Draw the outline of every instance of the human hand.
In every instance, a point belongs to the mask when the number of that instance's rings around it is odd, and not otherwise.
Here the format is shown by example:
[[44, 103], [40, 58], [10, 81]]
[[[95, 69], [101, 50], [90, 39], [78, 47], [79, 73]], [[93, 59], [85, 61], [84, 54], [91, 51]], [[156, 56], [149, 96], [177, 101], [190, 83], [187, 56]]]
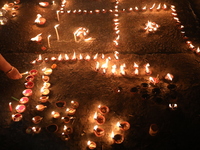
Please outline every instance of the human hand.
[[12, 67], [11, 70], [9, 70], [6, 74], [8, 78], [13, 79], [15, 80], [23, 78], [22, 77], [22, 76], [19, 72], [15, 67]]

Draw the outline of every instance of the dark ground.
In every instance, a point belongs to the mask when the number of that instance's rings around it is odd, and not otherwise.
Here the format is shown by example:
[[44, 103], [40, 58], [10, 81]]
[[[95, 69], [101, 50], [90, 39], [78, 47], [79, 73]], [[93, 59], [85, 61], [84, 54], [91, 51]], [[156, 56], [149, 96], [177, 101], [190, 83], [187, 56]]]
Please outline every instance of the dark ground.
[[[11, 100], [14, 106], [19, 103], [9, 97], [13, 96], [17, 98], [21, 98], [25, 80], [23, 79], [17, 81], [9, 80], [2, 72], [0, 75], [0, 95], [1, 99], [0, 106], [0, 145], [2, 150], [86, 150], [87, 139], [97, 142], [97, 150], [103, 149], [104, 150], [172, 150], [189, 149], [196, 150], [200, 149], [199, 138], [200, 140], [200, 104], [199, 100], [200, 96], [200, 60], [199, 56], [190, 51], [180, 33], [180, 31], [171, 16], [171, 11], [128, 13], [123, 13], [119, 15], [121, 32], [120, 47], [113, 47], [112, 39], [114, 38], [112, 21], [113, 15], [109, 13], [103, 14], [95, 14], [91, 15], [75, 14], [61, 16], [59, 31], [61, 41], [57, 42], [53, 26], [58, 23], [56, 19], [55, 8], [51, 7], [45, 8], [38, 7], [38, 0], [31, 1], [25, 0], [21, 0], [18, 17], [9, 19], [8, 23], [4, 26], [0, 27], [0, 46], [1, 52], [5, 58], [22, 72], [35, 68], [39, 70], [39, 74], [34, 81], [35, 85], [33, 89], [34, 94], [30, 97], [30, 101], [27, 105], [27, 109], [23, 114], [23, 119], [19, 122], [13, 122], [11, 119], [11, 113], [8, 108], [8, 104]], [[95, 61], [56, 62], [58, 66], [50, 77], [51, 89], [49, 102], [45, 104], [48, 108], [41, 112], [35, 110], [40, 95], [39, 90], [42, 84], [41, 77], [41, 69], [45, 66], [51, 66], [52, 62], [44, 62], [34, 66], [29, 62], [37, 58], [40, 53], [44, 57], [56, 56], [66, 53], [71, 57], [74, 50], [79, 54], [90, 55], [105, 53], [106, 57], [111, 56], [113, 59], [113, 52], [116, 50], [120, 52], [120, 61], [111, 60], [112, 63], [121, 64], [126, 63], [127, 67], [127, 75], [114, 77], [108, 74], [103, 75], [94, 71]], [[185, 27], [186, 34], [195, 46], [199, 47], [199, 34], [200, 2], [194, 0], [190, 0], [189, 4], [187, 0], [175, 1], [165, 0], [168, 5], [172, 4], [176, 6], [178, 15], [182, 23]], [[62, 130], [64, 124], [59, 120], [51, 119], [50, 114], [51, 110], [58, 110], [63, 117], [65, 108], [59, 109], [55, 107], [55, 102], [59, 100], [65, 100], [69, 106], [70, 100], [77, 100], [80, 104], [75, 115], [76, 118], [74, 122], [66, 125], [73, 127], [74, 131], [69, 141], [62, 141], [60, 137]], [[134, 61], [139, 64], [141, 73], [144, 64], [149, 63], [153, 72], [152, 76], [160, 75], [161, 81], [157, 86], [161, 89], [161, 94], [155, 96], [151, 93], [154, 86], [150, 86], [147, 91], [151, 97], [147, 100], [141, 99], [142, 89], [138, 94], [133, 95], [129, 92], [132, 87], [140, 86], [141, 83], [148, 82], [147, 77], [143, 73], [135, 78], [132, 74]], [[111, 110], [106, 116], [106, 123], [100, 127], [105, 129], [106, 135], [101, 138], [96, 138], [92, 131], [95, 124], [92, 118], [99, 104], [107, 105]], [[114, 7], [113, 1], [77, 1], [69, 1], [67, 9], [95, 9], [97, 5], [99, 9], [105, 8], [109, 9]], [[91, 43], [74, 43], [72, 32], [79, 26], [85, 26], [89, 28], [91, 37], [96, 37], [95, 41]], [[37, 125], [43, 128], [40, 134], [31, 135], [25, 133], [26, 128], [35, 125], [31, 122], [31, 118], [37, 115], [44, 117], [41, 123]], [[155, 34], [147, 35], [141, 29], [148, 20], [152, 20], [161, 25], [160, 29]], [[149, 0], [121, 2], [120, 8], [126, 8], [140, 6], [147, 4], [151, 5], [155, 2], [159, 3], [159, 0], [153, 1]], [[113, 145], [110, 136], [112, 129], [116, 133], [120, 133], [124, 134], [125, 139], [122, 145]], [[168, 83], [162, 79], [169, 72], [175, 76], [173, 83], [177, 85], [175, 92], [170, 92], [167, 88]], [[114, 127], [118, 121], [127, 121], [131, 124], [131, 128], [127, 131], [123, 132], [117, 131]], [[46, 26], [38, 27], [33, 23], [37, 13], [41, 13], [47, 20]], [[175, 93], [177, 97], [178, 110], [174, 111], [170, 111], [167, 106]], [[159, 132], [154, 138], [148, 134], [149, 127], [153, 123], [159, 124]], [[59, 131], [54, 134], [47, 132], [45, 127], [52, 123], [56, 123], [59, 127]], [[41, 51], [41, 47], [47, 45], [46, 38], [48, 34], [52, 35], [51, 42], [52, 48], [45, 51]], [[43, 40], [41, 44], [30, 42], [31, 38], [42, 32]], [[122, 93], [115, 92], [117, 87], [122, 87]], [[154, 100], [158, 97], [163, 100], [159, 103]], [[84, 129], [86, 135], [80, 136]], [[99, 58], [100, 63], [104, 62]]]

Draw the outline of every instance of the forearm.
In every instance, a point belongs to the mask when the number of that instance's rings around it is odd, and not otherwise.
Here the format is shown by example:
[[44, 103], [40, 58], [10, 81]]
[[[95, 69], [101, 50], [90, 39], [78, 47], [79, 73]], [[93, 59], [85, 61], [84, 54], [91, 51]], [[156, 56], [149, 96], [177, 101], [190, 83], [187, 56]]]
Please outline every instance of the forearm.
[[10, 71], [12, 69], [12, 65], [5, 60], [4, 58], [0, 53], [0, 70], [1, 70], [6, 73]]

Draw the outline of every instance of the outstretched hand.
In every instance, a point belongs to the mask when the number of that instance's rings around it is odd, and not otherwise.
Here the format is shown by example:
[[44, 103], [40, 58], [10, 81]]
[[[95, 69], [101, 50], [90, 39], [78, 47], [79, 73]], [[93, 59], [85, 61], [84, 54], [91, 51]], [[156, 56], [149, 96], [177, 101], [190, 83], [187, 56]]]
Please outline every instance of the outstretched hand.
[[8, 78], [13, 79], [15, 80], [23, 78], [22, 77], [22, 76], [19, 72], [15, 67], [11, 67], [13, 68], [8, 72], [6, 74]]

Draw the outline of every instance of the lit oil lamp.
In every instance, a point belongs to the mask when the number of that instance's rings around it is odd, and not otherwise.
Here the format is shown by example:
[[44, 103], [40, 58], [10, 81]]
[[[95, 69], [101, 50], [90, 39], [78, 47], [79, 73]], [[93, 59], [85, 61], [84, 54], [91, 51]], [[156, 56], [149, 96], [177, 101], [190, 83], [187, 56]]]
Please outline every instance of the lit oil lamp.
[[39, 25], [44, 25], [46, 23], [46, 19], [41, 16], [43, 15], [37, 14], [37, 19], [36, 17], [35, 23]]
[[22, 97], [21, 99], [20, 97], [19, 103], [22, 104], [26, 104], [29, 100], [29, 98], [27, 97]]
[[36, 36], [32, 38], [31, 37], [31, 41], [40, 42], [42, 41], [42, 35], [41, 37], [42, 33], [41, 33]]
[[52, 117], [56, 119], [60, 117], [60, 113], [58, 112], [52, 111], [51, 116], [52, 114]]
[[63, 120], [64, 123], [69, 123], [70, 121], [70, 117], [68, 116], [64, 116], [66, 117], [62, 117], [61, 120]]
[[[42, 87], [41, 90], [40, 90], [42, 95], [48, 95], [50, 92], [50, 90], [46, 88]], [[45, 83], [46, 83], [46, 82], [45, 81]]]
[[165, 4], [163, 4], [163, 9], [166, 10], [167, 10], [167, 5]]
[[97, 123], [97, 124], [101, 125], [105, 123], [105, 117], [101, 115], [97, 115], [97, 111], [94, 115], [94, 119]]
[[98, 108], [100, 113], [104, 115], [108, 113], [109, 112], [109, 108], [107, 106], [103, 106], [99, 105]]
[[32, 132], [36, 134], [40, 133], [41, 129], [41, 127], [32, 127]]
[[115, 136], [113, 131], [111, 135], [114, 142], [114, 143], [119, 144], [121, 144], [124, 140], [124, 138], [122, 134], [115, 134]]
[[58, 59], [55, 57], [51, 57], [51, 61], [56, 61]]
[[49, 125], [46, 127], [47, 131], [52, 132], [50, 133], [54, 133], [58, 131], [58, 126], [56, 124], [53, 124]]
[[25, 77], [25, 80], [28, 81], [33, 81], [34, 80], [34, 76], [33, 75], [29, 75]]
[[49, 6], [49, 2], [39, 2], [39, 4], [41, 7], [45, 7]]
[[90, 56], [88, 55], [86, 55], [85, 60], [89, 61], [90, 60]]
[[56, 107], [61, 108], [62, 108], [66, 106], [66, 102], [64, 101], [58, 101], [55, 103]]
[[94, 133], [97, 137], [101, 137], [105, 135], [105, 133], [104, 129], [97, 126], [97, 125], [95, 126], [94, 127]]
[[24, 83], [25, 87], [29, 89], [33, 88], [34, 87], [34, 83], [31, 81], [27, 81], [29, 82]]
[[158, 126], [155, 124], [151, 124], [149, 129], [149, 133], [151, 136], [155, 136], [158, 132]]
[[116, 70], [117, 66], [115, 65], [113, 65], [111, 71], [114, 76], [116, 74]]
[[48, 101], [49, 97], [50, 96], [41, 96], [39, 100], [39, 102], [44, 103], [46, 103]]
[[123, 122], [119, 123], [118, 121], [117, 125], [120, 129], [124, 131], [129, 129], [130, 128], [130, 124], [127, 122]]
[[38, 116], [36, 116], [32, 118], [32, 122], [35, 124], [39, 124], [43, 118], [44, 117]]
[[169, 108], [172, 110], [177, 110], [177, 106], [178, 107], [176, 103], [172, 103], [174, 104], [169, 104]]
[[49, 80], [49, 76], [42, 76], [43, 83], [44, 82], [48, 82]]
[[95, 149], [96, 147], [96, 143], [92, 141], [88, 141], [87, 144], [89, 149]]
[[149, 77], [149, 79], [150, 83], [154, 84], [154, 85], [158, 83], [159, 83], [159, 78], [155, 77], [157, 78]]
[[38, 71], [34, 69], [30, 71], [29, 70], [29, 74], [35, 76], [38, 74]]
[[12, 120], [15, 122], [17, 122], [21, 120], [23, 116], [21, 115], [23, 114], [17, 113], [16, 114], [12, 114]]
[[171, 81], [173, 80], [173, 75], [169, 73], [167, 73], [167, 75], [165, 77], [166, 80]]
[[200, 49], [199, 46], [196, 50], [196, 54], [200, 55]]
[[152, 11], [155, 6], [155, 2], [152, 6], [152, 7], [149, 8], [150, 11]]
[[37, 61], [35, 60], [34, 60], [30, 62], [31, 64], [35, 65]]
[[71, 138], [70, 137], [69, 134], [68, 134], [64, 132], [62, 132], [61, 137], [62, 140], [67, 141]]
[[18, 5], [20, 2], [20, 0], [14, 0], [14, 4]]
[[31, 96], [32, 94], [32, 90], [30, 89], [25, 89], [22, 93], [23, 95], [27, 97], [27, 96]]
[[160, 26], [154, 22], [152, 22], [148, 21], [145, 25], [147, 26], [143, 29], [146, 30], [147, 33], [150, 33], [148, 32], [154, 33], [156, 30], [157, 32], [157, 30]]
[[36, 108], [38, 111], [42, 111], [46, 108], [48, 107], [41, 104], [40, 104], [36, 106]]
[[79, 104], [77, 101], [71, 101], [71, 107], [75, 109], [78, 108]]
[[100, 67], [100, 63], [98, 62], [96, 62], [96, 65], [95, 70], [98, 71], [99, 71]]
[[145, 66], [145, 71], [146, 75], [150, 75], [152, 73], [149, 69], [150, 65], [148, 62]]
[[74, 115], [76, 111], [76, 109], [72, 108], [67, 108], [66, 111], [68, 115]]
[[66, 134], [72, 134], [73, 132], [73, 131], [72, 127], [69, 127], [67, 126], [65, 124], [63, 129]]
[[46, 82], [43, 83], [43, 88], [46, 89], [47, 89], [52, 85], [50, 83]]
[[50, 68], [46, 68], [42, 69], [42, 70], [45, 76], [46, 75], [51, 75], [53, 70]]

